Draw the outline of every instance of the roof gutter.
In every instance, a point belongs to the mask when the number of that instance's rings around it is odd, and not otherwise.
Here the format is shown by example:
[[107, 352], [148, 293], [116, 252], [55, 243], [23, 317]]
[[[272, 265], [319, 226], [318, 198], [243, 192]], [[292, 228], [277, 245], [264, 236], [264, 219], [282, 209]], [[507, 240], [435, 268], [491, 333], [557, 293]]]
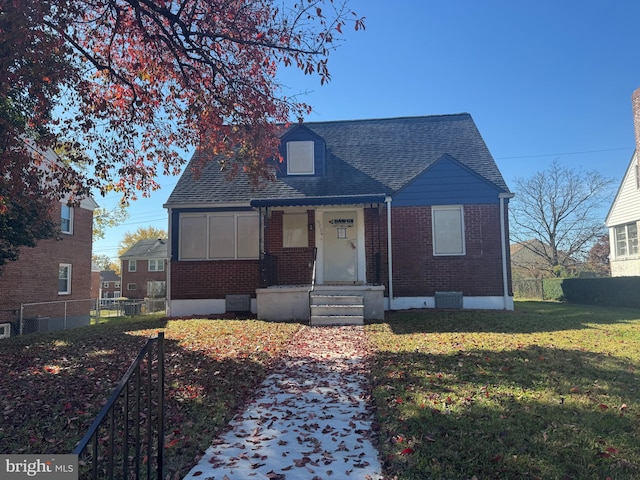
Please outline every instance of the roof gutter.
[[387, 196], [384, 200], [386, 205], [387, 215], [387, 244], [388, 266], [388, 309], [391, 310], [393, 309], [393, 278], [392, 274], [393, 270], [392, 265], [392, 245], [391, 222], [391, 204], [392, 200], [391, 196]]
[[512, 193], [501, 193], [497, 196], [499, 197], [500, 219], [501, 243], [502, 270], [503, 284], [503, 304], [505, 310], [513, 310], [512, 301], [509, 296], [507, 268], [507, 257], [506, 244], [507, 240], [506, 235], [506, 223], [505, 219], [506, 215], [505, 210], [505, 199], [510, 199], [516, 196]]
[[329, 196], [306, 197], [284, 198], [272, 198], [254, 199], [250, 200], [251, 207], [282, 207], [305, 206], [349, 205], [356, 204], [379, 203], [385, 202], [386, 198], [385, 194], [373, 194], [369, 195], [351, 195]]

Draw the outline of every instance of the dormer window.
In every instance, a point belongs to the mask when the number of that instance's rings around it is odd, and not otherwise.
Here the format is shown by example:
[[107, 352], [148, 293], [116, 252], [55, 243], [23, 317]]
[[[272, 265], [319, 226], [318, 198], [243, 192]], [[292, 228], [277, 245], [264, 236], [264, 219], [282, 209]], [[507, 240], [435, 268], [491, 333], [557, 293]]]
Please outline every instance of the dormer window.
[[314, 141], [291, 141], [287, 143], [287, 175], [314, 175], [315, 171], [314, 164]]

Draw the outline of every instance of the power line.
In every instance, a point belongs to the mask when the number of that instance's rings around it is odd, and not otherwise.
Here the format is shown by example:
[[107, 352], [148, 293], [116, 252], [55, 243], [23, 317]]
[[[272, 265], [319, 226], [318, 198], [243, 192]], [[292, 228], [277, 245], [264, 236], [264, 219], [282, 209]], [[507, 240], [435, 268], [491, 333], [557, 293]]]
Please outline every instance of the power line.
[[507, 157], [495, 157], [496, 160], [517, 159], [536, 158], [543, 157], [547, 157], [569, 155], [574, 155], [594, 153], [599, 153], [617, 151], [628, 150], [632, 150], [634, 147], [625, 147], [623, 148], [617, 148], [596, 150], [582, 151], [559, 153], [541, 154], [533, 155], [513, 156]]

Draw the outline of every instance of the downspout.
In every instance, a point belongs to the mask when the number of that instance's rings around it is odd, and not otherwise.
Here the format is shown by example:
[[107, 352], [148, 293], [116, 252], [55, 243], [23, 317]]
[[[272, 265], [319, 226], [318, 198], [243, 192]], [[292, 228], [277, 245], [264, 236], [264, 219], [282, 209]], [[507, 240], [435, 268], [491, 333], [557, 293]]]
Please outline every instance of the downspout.
[[389, 195], [385, 198], [385, 202], [387, 211], [387, 244], [388, 266], [388, 296], [389, 300], [388, 302], [389, 310], [393, 310], [393, 298], [392, 259], [392, 245], [391, 222], [391, 203], [392, 199]]
[[503, 300], [504, 310], [509, 310], [509, 299], [507, 268], [506, 235], [505, 211], [504, 207], [505, 203], [504, 200], [515, 197], [513, 193], [501, 193], [497, 196], [499, 197], [500, 219], [501, 243], [502, 268], [503, 286]]
[[166, 277], [166, 314], [169, 318], [171, 315], [171, 270], [172, 248], [172, 210], [169, 206], [168, 211], [168, 232], [169, 232], [167, 240], [167, 252]]

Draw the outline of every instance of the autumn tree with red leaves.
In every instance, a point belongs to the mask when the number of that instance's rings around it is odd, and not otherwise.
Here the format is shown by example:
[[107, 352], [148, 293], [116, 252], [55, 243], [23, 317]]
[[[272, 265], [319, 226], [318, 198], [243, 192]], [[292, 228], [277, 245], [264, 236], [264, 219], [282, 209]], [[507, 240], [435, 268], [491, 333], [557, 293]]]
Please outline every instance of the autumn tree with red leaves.
[[[185, 161], [178, 152], [198, 146], [229, 157], [233, 169], [244, 169], [254, 180], [266, 175], [265, 160], [277, 154], [278, 139], [276, 125], [307, 115], [311, 107], [283, 94], [276, 76], [279, 67], [292, 66], [319, 77], [321, 84], [329, 80], [328, 56], [342, 39], [343, 28], [364, 29], [363, 19], [349, 9], [344, 0], [0, 0], [0, 165], [4, 176], [0, 180], [0, 215], [10, 215], [16, 205], [28, 205], [34, 195], [57, 201], [67, 194], [76, 199], [93, 192], [120, 191], [125, 201], [158, 189], [157, 174], [176, 174]], [[39, 152], [51, 151], [61, 153], [61, 161], [43, 167]], [[46, 170], [46, 181], [35, 181], [23, 172], [43, 174]]]

